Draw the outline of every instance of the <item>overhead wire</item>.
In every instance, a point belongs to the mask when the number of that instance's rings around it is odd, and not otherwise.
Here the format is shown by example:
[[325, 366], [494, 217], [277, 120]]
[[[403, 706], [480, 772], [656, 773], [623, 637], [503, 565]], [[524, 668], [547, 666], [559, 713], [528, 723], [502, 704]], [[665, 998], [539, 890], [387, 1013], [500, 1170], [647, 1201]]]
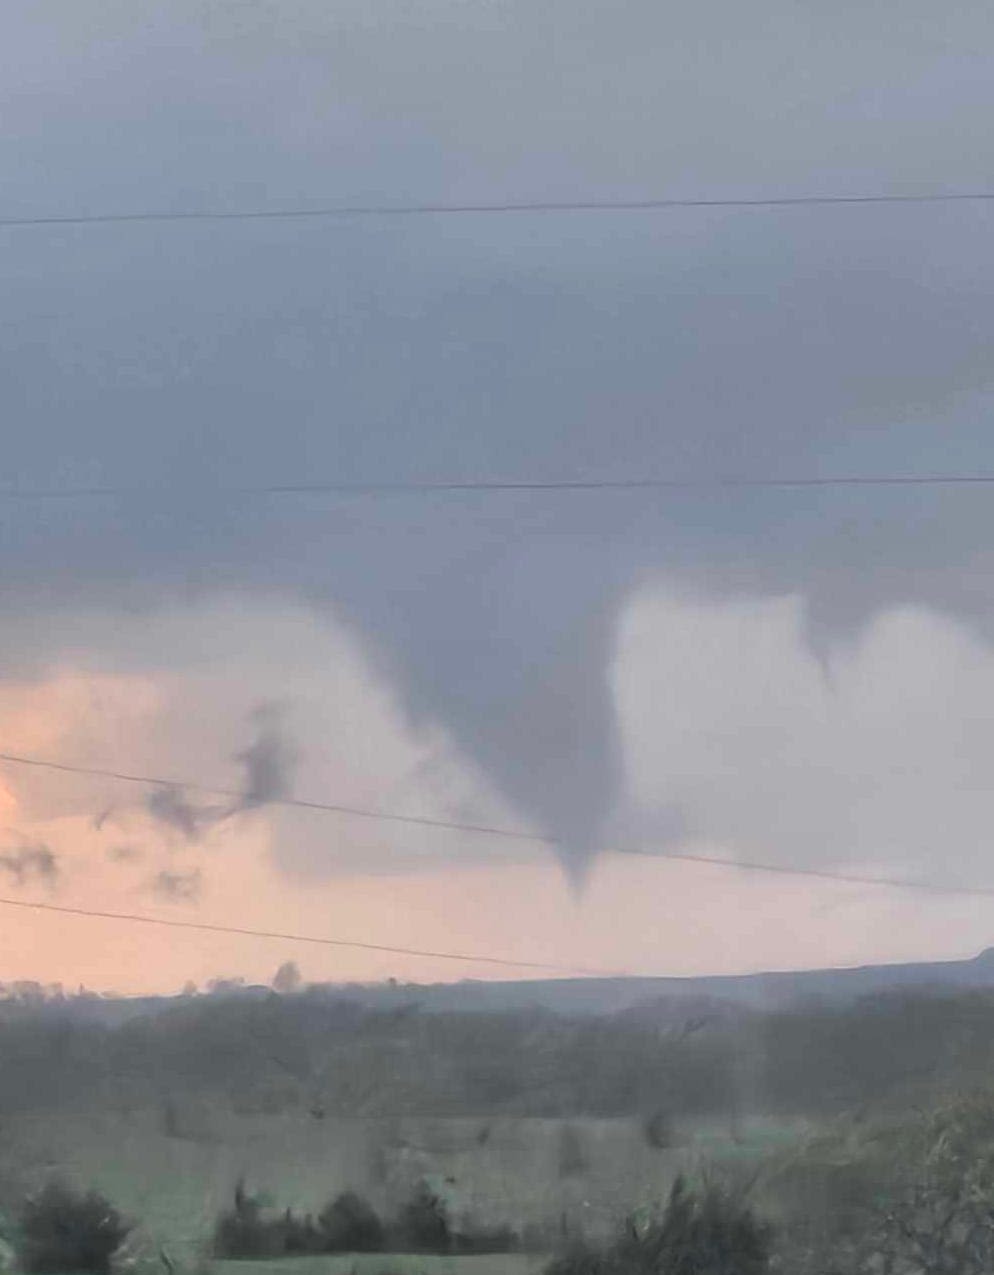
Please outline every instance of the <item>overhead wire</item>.
[[133, 485], [101, 485], [52, 488], [0, 486], [0, 499], [38, 501], [66, 499], [137, 497], [144, 499], [158, 495], [193, 496], [214, 500], [226, 497], [335, 495], [350, 496], [513, 493], [562, 493], [728, 489], [857, 488], [959, 486], [994, 486], [994, 473], [965, 473], [873, 474], [664, 477], [585, 479], [500, 479], [361, 481], [324, 481], [236, 485], [189, 485], [179, 488]]
[[743, 197], [666, 197], [639, 199], [527, 200], [348, 204], [275, 208], [177, 209], [72, 214], [12, 215], [0, 217], [0, 228], [57, 227], [159, 222], [210, 222], [343, 219], [438, 216], [573, 213], [625, 213], [719, 209], [757, 209], [881, 205], [916, 205], [994, 202], [994, 192], [981, 190], [895, 193], [875, 192], [848, 194], [805, 194], [793, 196]]
[[0, 905], [37, 911], [200, 931], [237, 936], [244, 936], [373, 952], [559, 973], [600, 977], [629, 977], [626, 971], [604, 969], [476, 954], [396, 946], [330, 937], [226, 925], [173, 918], [154, 917], [146, 914], [100, 910], [4, 897], [0, 897]]
[[[730, 859], [704, 853], [619, 845], [599, 847], [599, 852], [650, 858], [660, 862], [673, 862], [854, 885], [907, 890], [952, 896], [994, 897], [994, 887], [911, 880], [906, 878], [791, 866], [746, 859]], [[442, 831], [499, 838], [555, 848], [569, 848], [563, 839], [545, 834], [494, 825], [407, 814], [342, 803], [320, 801], [286, 796], [277, 798], [265, 804], [336, 814], [344, 816]], [[8, 753], [0, 753], [0, 763], [147, 786], [162, 787], [236, 799], [244, 795], [236, 789], [212, 786], [182, 780], [58, 762]]]

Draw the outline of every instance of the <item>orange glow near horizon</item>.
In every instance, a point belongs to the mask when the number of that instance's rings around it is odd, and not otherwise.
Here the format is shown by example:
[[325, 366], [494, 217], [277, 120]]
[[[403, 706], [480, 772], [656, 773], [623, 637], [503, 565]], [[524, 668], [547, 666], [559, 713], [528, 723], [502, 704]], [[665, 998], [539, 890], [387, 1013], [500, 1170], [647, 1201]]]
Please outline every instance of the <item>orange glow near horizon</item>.
[[[852, 889], [785, 880], [772, 883], [714, 869], [606, 858], [599, 865], [585, 897], [576, 901], [556, 864], [459, 868], [394, 877], [343, 876], [319, 889], [281, 882], [258, 855], [235, 895], [209, 892], [199, 906], [164, 905], [121, 890], [112, 906], [97, 874], [54, 896], [31, 895], [40, 901], [303, 934], [360, 942], [541, 962], [564, 967], [556, 972], [179, 929], [18, 909], [4, 910], [5, 980], [26, 979], [128, 994], [176, 991], [189, 980], [202, 986], [213, 977], [239, 977], [266, 984], [279, 963], [294, 958], [309, 981], [399, 981], [432, 982], [570, 977], [570, 966], [612, 974], [685, 976], [971, 955], [987, 942], [988, 908], [973, 900], [923, 900], [871, 890], [854, 897]], [[907, 936], [882, 952], [878, 937], [882, 926], [893, 936]], [[927, 928], [933, 942], [925, 954], [916, 938]]]
[[[9, 769], [0, 782], [0, 810], [9, 840], [1, 844], [0, 895], [8, 899], [313, 936], [348, 942], [549, 964], [564, 978], [572, 969], [659, 976], [680, 976], [970, 956], [989, 944], [994, 912], [989, 899], [945, 897], [610, 853], [598, 858], [582, 896], [575, 896], [553, 854], [540, 847], [516, 860], [482, 859], [478, 843], [452, 837], [433, 860], [396, 859], [396, 870], [368, 826], [328, 816], [304, 827], [315, 853], [310, 880], [295, 879], [279, 852], [294, 843], [295, 827], [264, 811], [227, 823], [202, 842], [192, 843], [147, 815], [143, 790], [72, 776]], [[190, 980], [202, 986], [216, 976], [267, 982], [281, 962], [293, 958], [311, 981], [444, 981], [555, 977], [555, 971], [156, 926], [4, 906], [0, 982], [31, 980], [124, 993], [175, 992]], [[10, 751], [43, 750], [52, 760], [115, 759], [158, 774], [161, 711], [167, 692], [151, 678], [60, 674], [33, 684], [0, 686], [0, 733]], [[9, 859], [28, 843], [51, 848], [59, 868], [55, 881], [23, 875]], [[199, 873], [203, 888], [195, 901], [182, 901], [156, 889], [163, 873]], [[217, 755], [198, 718], [187, 736], [186, 764], [195, 775], [199, 757]], [[328, 791], [350, 791], [337, 773], [329, 771]], [[104, 824], [94, 818], [111, 805], [118, 812]]]
[[18, 801], [13, 791], [0, 780], [0, 819], [8, 819], [14, 816], [18, 808]]

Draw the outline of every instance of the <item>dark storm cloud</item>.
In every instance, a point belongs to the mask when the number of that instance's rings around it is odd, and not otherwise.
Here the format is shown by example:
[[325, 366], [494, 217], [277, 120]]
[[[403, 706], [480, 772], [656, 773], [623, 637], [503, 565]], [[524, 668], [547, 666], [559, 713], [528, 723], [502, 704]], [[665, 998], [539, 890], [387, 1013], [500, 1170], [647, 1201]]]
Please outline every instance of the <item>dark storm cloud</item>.
[[[172, 494], [0, 507], [5, 607], [20, 614], [63, 609], [54, 644], [71, 641], [73, 608], [137, 606], [229, 588], [306, 599], [347, 618], [416, 721], [441, 722], [510, 799], [583, 859], [599, 840], [618, 785], [617, 745], [606, 677], [619, 602], [634, 585], [663, 572], [716, 592], [801, 590], [808, 598], [811, 642], [825, 651], [888, 602], [925, 601], [991, 629], [990, 502], [982, 492], [939, 490], [265, 500], [210, 495], [218, 487], [315, 480], [746, 475], [994, 470], [989, 429], [994, 283], [988, 210], [959, 206], [314, 224], [128, 226], [8, 232], [2, 323], [6, 415], [31, 427], [10, 431], [5, 468], [20, 485], [166, 486]], [[714, 0], [680, 14], [650, 3], [425, 6], [415, 23], [404, 8], [189, 3], [106, 7], [97, 18], [66, 5], [62, 24], [39, 24], [31, 5], [14, 5], [4, 140], [6, 212], [345, 202], [972, 189], [984, 183], [994, 83], [976, 50], [990, 48], [994, 14], [978, 1], [944, 17], [941, 43], [926, 9], [774, 3], [762, 15]], [[288, 791], [288, 755], [262, 737], [246, 753], [246, 805]], [[157, 789], [155, 813], [191, 837], [200, 818], [181, 791]], [[10, 658], [29, 664], [28, 640]]]

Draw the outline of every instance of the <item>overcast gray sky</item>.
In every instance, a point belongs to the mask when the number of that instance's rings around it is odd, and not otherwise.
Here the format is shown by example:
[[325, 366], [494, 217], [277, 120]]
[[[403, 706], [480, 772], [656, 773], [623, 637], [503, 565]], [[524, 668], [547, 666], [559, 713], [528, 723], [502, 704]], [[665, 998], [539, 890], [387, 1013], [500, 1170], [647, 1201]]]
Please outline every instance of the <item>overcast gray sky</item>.
[[[572, 868], [620, 836], [672, 849], [704, 838], [728, 853], [791, 863], [866, 863], [994, 881], [986, 862], [993, 622], [988, 489], [812, 490], [265, 498], [212, 495], [218, 487], [292, 482], [814, 475], [994, 471], [989, 413], [994, 337], [994, 205], [963, 204], [11, 228], [0, 230], [4, 486], [146, 488], [140, 497], [0, 502], [3, 678], [22, 718], [67, 676], [114, 688], [37, 737], [36, 753], [85, 764], [141, 763], [229, 783], [254, 704], [284, 701], [305, 795], [516, 824], [563, 839]], [[993, 191], [994, 11], [979, 1], [945, 6], [706, 1], [678, 10], [644, 0], [395, 2], [9, 0], [0, 41], [0, 217], [365, 204]], [[498, 855], [492, 843], [367, 838], [285, 828], [274, 814], [267, 849], [281, 873], [310, 879]], [[93, 794], [8, 775], [23, 824], [95, 802]], [[129, 729], [121, 725], [130, 694], [144, 705]]]

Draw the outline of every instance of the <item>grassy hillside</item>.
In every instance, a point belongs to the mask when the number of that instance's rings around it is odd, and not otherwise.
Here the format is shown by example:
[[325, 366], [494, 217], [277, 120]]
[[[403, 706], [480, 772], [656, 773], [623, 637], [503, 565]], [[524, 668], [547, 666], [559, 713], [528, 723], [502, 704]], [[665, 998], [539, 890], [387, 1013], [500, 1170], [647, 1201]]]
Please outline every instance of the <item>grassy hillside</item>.
[[[496, 1015], [374, 1011], [305, 996], [209, 997], [181, 1001], [114, 1024], [87, 1020], [50, 1004], [0, 1003], [0, 1204], [12, 1210], [25, 1191], [58, 1172], [80, 1187], [97, 1187], [176, 1257], [194, 1263], [240, 1178], [276, 1208], [315, 1213], [341, 1190], [359, 1190], [385, 1217], [394, 1216], [421, 1180], [442, 1196], [458, 1229], [512, 1226], [535, 1251], [550, 1250], [574, 1235], [607, 1236], [628, 1211], [664, 1199], [676, 1175], [716, 1165], [745, 1178], [762, 1168], [754, 1189], [766, 1213], [792, 1227], [799, 1216], [828, 1233], [906, 1154], [883, 1147], [874, 1129], [994, 1072], [994, 1000], [988, 992], [950, 996], [879, 996], [846, 1008], [815, 1006], [772, 1014], [728, 1014], [713, 1005], [683, 1019], [649, 1008], [604, 1019], [570, 1019], [539, 1012]], [[518, 1258], [460, 1259], [452, 1271], [527, 1270]], [[389, 1270], [381, 1257], [360, 1262], [357, 1273], [446, 1269], [431, 1259]], [[308, 1259], [313, 1274], [341, 1269], [330, 1259]]]
[[92, 1113], [42, 1115], [7, 1123], [0, 1171], [20, 1186], [35, 1185], [56, 1169], [81, 1186], [96, 1186], [155, 1235], [189, 1247], [207, 1238], [219, 1209], [229, 1205], [240, 1176], [277, 1206], [316, 1212], [335, 1194], [349, 1188], [358, 1190], [385, 1214], [395, 1213], [419, 1180], [426, 1179], [446, 1200], [454, 1220], [462, 1224], [526, 1227], [555, 1244], [564, 1228], [600, 1234], [635, 1203], [658, 1199], [667, 1192], [676, 1172], [710, 1157], [759, 1155], [770, 1143], [769, 1132], [761, 1129], [736, 1144], [719, 1129], [704, 1129], [677, 1148], [657, 1150], [648, 1145], [637, 1120], [501, 1120], [418, 1118], [391, 1120], [333, 1118], [318, 1123], [295, 1114], [217, 1119], [209, 1137], [166, 1137], [151, 1112], [124, 1118]]

